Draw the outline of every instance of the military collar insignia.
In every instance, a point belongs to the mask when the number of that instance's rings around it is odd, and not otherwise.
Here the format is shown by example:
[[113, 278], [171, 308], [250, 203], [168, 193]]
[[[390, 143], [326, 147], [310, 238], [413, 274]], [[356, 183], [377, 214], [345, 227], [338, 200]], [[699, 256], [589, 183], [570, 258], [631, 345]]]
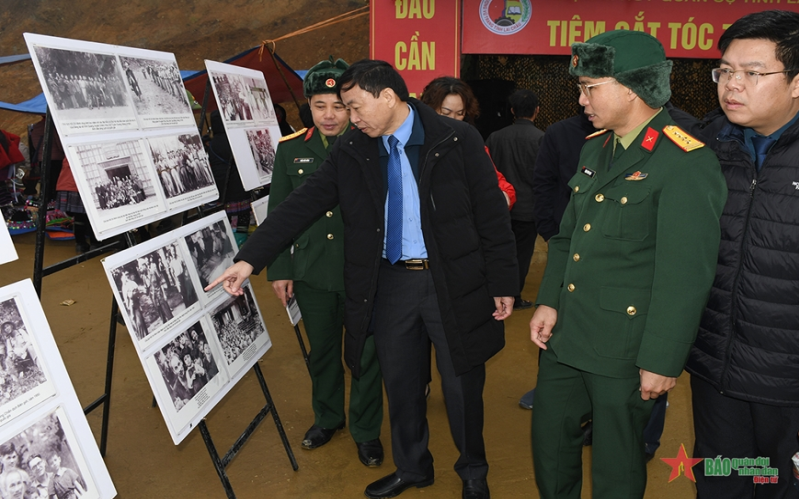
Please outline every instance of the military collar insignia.
[[596, 172], [593, 170], [592, 170], [585, 166], [584, 165], [581, 169], [581, 173], [588, 176], [588, 177], [592, 178], [595, 176]]
[[659, 135], [659, 132], [654, 129], [649, 127], [646, 134], [643, 139], [641, 146], [648, 151], [651, 152], [655, 146], [656, 142]]
[[689, 152], [702, 147], [706, 144], [693, 137], [676, 125], [669, 125], [663, 128], [664, 135], [670, 139], [681, 149], [686, 152]]
[[304, 141], [307, 142], [312, 138], [315, 128], [316, 127], [312, 127], [308, 129], [308, 131], [305, 136]]
[[303, 164], [312, 163], [314, 162], [314, 158], [312, 157], [308, 158], [294, 158], [294, 164], [299, 163]]
[[646, 173], [641, 173], [640, 171], [636, 171], [636, 172], [630, 174], [626, 174], [625, 176], [625, 180], [632, 181], [639, 181], [644, 179], [647, 178], [648, 174]]

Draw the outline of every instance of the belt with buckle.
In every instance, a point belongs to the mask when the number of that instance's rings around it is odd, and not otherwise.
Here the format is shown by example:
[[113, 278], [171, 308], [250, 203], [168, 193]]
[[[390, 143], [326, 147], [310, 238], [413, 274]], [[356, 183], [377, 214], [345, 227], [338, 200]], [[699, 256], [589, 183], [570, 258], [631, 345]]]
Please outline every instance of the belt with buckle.
[[407, 270], [424, 270], [429, 269], [429, 259], [409, 259], [411, 260], [399, 261], [398, 260], [397, 264], [403, 264]]

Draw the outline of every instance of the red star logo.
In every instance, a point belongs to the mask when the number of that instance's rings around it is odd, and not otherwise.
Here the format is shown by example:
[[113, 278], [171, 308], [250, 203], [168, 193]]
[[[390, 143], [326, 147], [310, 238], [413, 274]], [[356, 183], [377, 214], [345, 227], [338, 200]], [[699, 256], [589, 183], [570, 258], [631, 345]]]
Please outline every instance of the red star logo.
[[685, 477], [696, 483], [696, 481], [692, 469], [691, 468], [705, 459], [699, 458], [689, 458], [687, 455], [683, 444], [681, 444], [680, 449], [676, 458], [660, 458], [661, 460], [670, 465], [673, 469], [669, 478], [669, 483], [680, 476], [681, 472], [684, 473]]

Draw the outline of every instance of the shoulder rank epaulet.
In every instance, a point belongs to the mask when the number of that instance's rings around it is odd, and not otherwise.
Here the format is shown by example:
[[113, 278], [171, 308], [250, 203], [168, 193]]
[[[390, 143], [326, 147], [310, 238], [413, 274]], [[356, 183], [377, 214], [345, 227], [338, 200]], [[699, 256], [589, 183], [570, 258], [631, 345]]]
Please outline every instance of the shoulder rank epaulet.
[[289, 140], [290, 140], [299, 136], [306, 132], [307, 128], [303, 128], [303, 129], [297, 131], [289, 135], [281, 137], [278, 142], [283, 142]]
[[605, 129], [601, 129], [585, 137], [586, 140], [591, 139], [595, 137], [599, 136], [607, 132], [609, 130]]
[[686, 152], [688, 152], [704, 147], [705, 144], [687, 133], [676, 125], [669, 125], [663, 128], [664, 135], [674, 142], [679, 148]]

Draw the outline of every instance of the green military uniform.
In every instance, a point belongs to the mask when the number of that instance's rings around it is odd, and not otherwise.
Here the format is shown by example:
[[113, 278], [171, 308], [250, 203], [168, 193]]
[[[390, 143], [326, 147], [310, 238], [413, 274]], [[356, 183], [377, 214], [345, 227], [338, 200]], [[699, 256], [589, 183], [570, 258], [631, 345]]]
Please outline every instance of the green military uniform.
[[[345, 294], [343, 280], [344, 255], [343, 226], [339, 208], [335, 207], [306, 230], [293, 242], [293, 253], [287, 248], [267, 270], [267, 280], [293, 280], [295, 293], [310, 344], [310, 366], [312, 382], [312, 402], [316, 425], [329, 429], [338, 428], [345, 420], [345, 387], [342, 360], [342, 343]], [[268, 207], [270, 212], [315, 171], [327, 157], [326, 139], [315, 127], [283, 138], [277, 148]], [[349, 410], [349, 428], [355, 442], [365, 442], [379, 438], [383, 415], [382, 404], [382, 381], [373, 342], [370, 337], [364, 350], [360, 379], [352, 379]]]
[[614, 132], [599, 132], [589, 137], [581, 153], [578, 173], [568, 182], [573, 194], [564, 215], [559, 234], [550, 240], [547, 267], [536, 302], [556, 309], [559, 315], [546, 351], [542, 353], [533, 416], [533, 444], [536, 479], [542, 498], [579, 498], [582, 476], [580, 423], [593, 418], [593, 497], [642, 498], [646, 482], [643, 434], [654, 400], [641, 400], [639, 368], [669, 377], [678, 377], [686, 361], [714, 275], [720, 232], [718, 221], [726, 198], [726, 185], [713, 152], [675, 126], [667, 111], [661, 109], [641, 130], [626, 149], [614, 158]]

